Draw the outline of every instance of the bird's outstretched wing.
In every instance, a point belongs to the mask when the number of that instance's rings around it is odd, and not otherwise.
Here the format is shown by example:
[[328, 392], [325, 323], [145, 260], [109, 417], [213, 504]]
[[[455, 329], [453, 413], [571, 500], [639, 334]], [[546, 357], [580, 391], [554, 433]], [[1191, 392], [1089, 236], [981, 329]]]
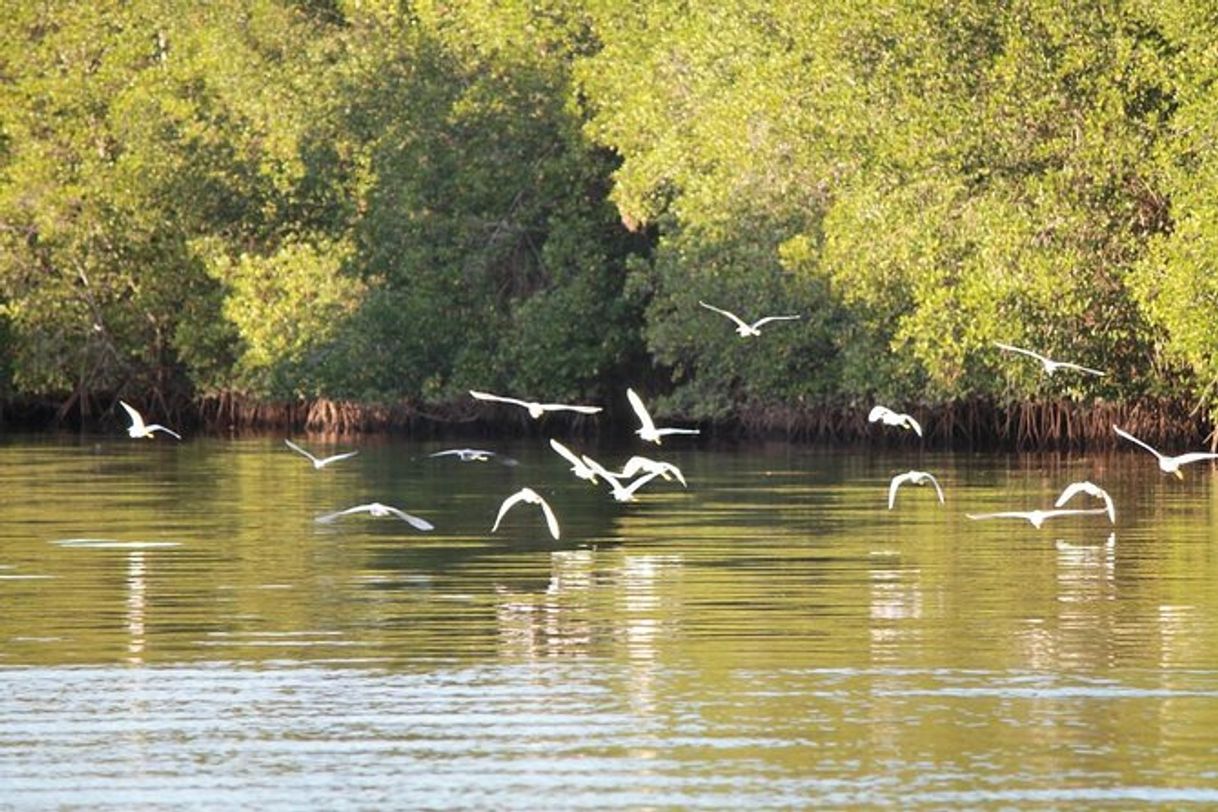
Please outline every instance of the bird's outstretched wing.
[[922, 429], [918, 421], [908, 414], [899, 415], [904, 421], [920, 438], [923, 434]]
[[1037, 359], [1043, 363], [1050, 360], [1045, 356], [1027, 349], [995, 341], [995, 346], [1005, 350], [1025, 355]]
[[495, 521], [491, 530], [492, 533], [496, 532], [498, 527], [506, 513], [519, 502], [524, 501], [531, 501], [535, 498], [540, 499], [536, 492], [531, 489], [526, 487], [508, 497], [502, 502]]
[[1140, 446], [1154, 454], [1160, 460], [1164, 459], [1164, 455], [1149, 445], [1125, 431], [1114, 425], [1113, 426], [1114, 431], [1120, 436]]
[[585, 414], [594, 414], [603, 411], [603, 407], [552, 403], [539, 404], [544, 411], [572, 411]]
[[180, 434], [166, 427], [159, 424], [151, 424], [145, 426], [145, 430], [149, 433], [160, 431], [170, 435], [179, 440], [181, 440]]
[[796, 320], [800, 319], [801, 315], [783, 315], [779, 316], [770, 316], [762, 318], [754, 322], [751, 326], [752, 329], [756, 330], [765, 324], [775, 321]]
[[644, 431], [655, 431], [655, 425], [646, 407], [639, 396], [632, 388], [628, 388], [626, 392], [627, 398], [638, 418]]
[[625, 500], [631, 499], [636, 491], [644, 485], [659, 475], [659, 471], [651, 471], [635, 479], [627, 486], [620, 488]]
[[291, 449], [307, 458], [315, 464], [318, 464], [318, 458], [305, 449], [288, 439], [285, 439], [285, 444]]
[[538, 495], [537, 502], [540, 506], [542, 510], [550, 533], [555, 540], [559, 540], [560, 536], [560, 530], [557, 518], [551, 507], [546, 500]]
[[[711, 305], [703, 301], [699, 301], [700, 305], [707, 309], [718, 313], [730, 319], [738, 325], [746, 329], [750, 329], [750, 326], [734, 313]], [[754, 328], [758, 325], [753, 325]]]
[[914, 477], [912, 471], [894, 476], [891, 480], [888, 493], [888, 509], [891, 510], [894, 508], [897, 492], [901, 485], [910, 480]]
[[323, 515], [316, 518], [314, 522], [321, 523], [329, 523], [342, 516], [360, 512], [370, 512], [373, 506], [371, 503], [354, 506], [350, 508]]
[[137, 433], [142, 433], [146, 428], [142, 415], [135, 409], [124, 401], [119, 400], [119, 404], [128, 414], [132, 422], [129, 429]]
[[529, 404], [528, 402], [515, 398], [501, 396], [474, 390], [469, 390], [470, 395], [477, 399], [486, 401], [501, 402], [528, 408]]
[[977, 514], [965, 513], [967, 517], [974, 520], [979, 520], [999, 518], [1019, 518], [1027, 520], [1031, 520], [1033, 513], [1024, 511], [1004, 511], [1002, 512], [997, 512]]
[[1072, 369], [1088, 374], [1096, 376], [1105, 376], [1106, 372], [1071, 362], [1054, 361], [1053, 363], [1058, 367]]
[[1183, 465], [1205, 460], [1209, 460], [1218, 459], [1218, 454], [1206, 452], [1190, 452], [1174, 458], [1179, 465]]
[[424, 531], [429, 531], [434, 529], [434, 525], [427, 521], [419, 517], [407, 513], [395, 507], [389, 506], [383, 506], [385, 510], [400, 518], [410, 524], [417, 529]]
[[586, 455], [582, 455], [581, 459], [585, 466], [593, 472], [596, 476], [601, 478], [607, 483], [611, 485], [615, 490], [621, 487], [620, 483], [622, 476], [609, 471], [601, 464], [592, 458]]

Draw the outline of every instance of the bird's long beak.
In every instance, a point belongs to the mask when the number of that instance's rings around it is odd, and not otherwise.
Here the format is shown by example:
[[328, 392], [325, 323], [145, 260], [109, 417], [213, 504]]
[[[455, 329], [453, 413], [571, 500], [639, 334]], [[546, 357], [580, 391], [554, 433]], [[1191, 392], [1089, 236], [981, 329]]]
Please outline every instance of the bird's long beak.
[[1177, 469], [1172, 473], [1174, 473], [1176, 477], [1182, 480], [1184, 479], [1184, 476], [1182, 472], [1178, 469]]

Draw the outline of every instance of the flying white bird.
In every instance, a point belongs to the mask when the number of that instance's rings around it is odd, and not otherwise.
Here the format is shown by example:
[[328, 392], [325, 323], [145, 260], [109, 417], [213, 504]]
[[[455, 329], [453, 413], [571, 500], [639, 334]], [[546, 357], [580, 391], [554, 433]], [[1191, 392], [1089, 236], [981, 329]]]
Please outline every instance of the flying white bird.
[[342, 453], [323, 458], [319, 458], [290, 440], [285, 439], [285, 443], [288, 447], [311, 460], [314, 468], [318, 470], [334, 462], [349, 458], [358, 454], [358, 451], [354, 451]]
[[870, 412], [868, 418], [869, 422], [881, 421], [886, 425], [910, 428], [920, 437], [922, 436], [922, 429], [919, 423], [910, 415], [896, 412], [886, 407], [877, 405]]
[[180, 440], [181, 436], [173, 430], [158, 424], [145, 424], [143, 417], [139, 412], [124, 401], [119, 400], [119, 404], [126, 410], [132, 422], [128, 429], [129, 436], [133, 438], [152, 438], [155, 431], [162, 431]]
[[431, 523], [419, 517], [406, 513], [400, 509], [377, 502], [360, 505], [318, 517], [314, 520], [319, 523], [329, 523], [340, 517], [351, 514], [365, 512], [375, 517], [383, 517], [394, 516], [403, 520], [420, 530], [427, 532], [435, 528]]
[[1046, 374], [1052, 375], [1059, 369], [1071, 369], [1097, 376], [1105, 376], [1105, 372], [1070, 362], [1057, 361], [1030, 350], [999, 342], [993, 343], [1001, 349], [1025, 355], [1036, 359], [1042, 363]]
[[673, 428], [657, 428], [641, 399], [633, 389], [628, 388], [626, 395], [642, 426], [634, 432], [639, 435], [641, 439], [660, 445], [663, 436], [675, 434], [700, 434], [699, 430], [695, 429]]
[[906, 473], [894, 476], [890, 483], [888, 495], [888, 509], [893, 510], [898, 489], [904, 483], [909, 482], [919, 485], [923, 485], [929, 482], [934, 485], [940, 504], [944, 504], [944, 494], [936, 478], [930, 473], [915, 470], [911, 470]]
[[1107, 514], [1107, 508], [1098, 508], [1096, 509], [1066, 509], [1019, 511], [1009, 511], [980, 514], [965, 514], [969, 518], [975, 520], [981, 520], [999, 518], [1016, 518], [1028, 520], [1034, 527], [1039, 529], [1047, 519], [1069, 515], [1092, 515]]
[[718, 313], [727, 317], [737, 324], [736, 333], [743, 337], [760, 336], [759, 328], [765, 324], [773, 321], [788, 320], [796, 320], [802, 317], [798, 315], [774, 316], [765, 317], [749, 324], [732, 312], [716, 307], [700, 300], [699, 304], [705, 308]]
[[571, 464], [571, 470], [579, 479], [595, 482], [598, 474], [582, 459], [560, 442], [554, 439], [550, 439], [549, 442], [551, 447], [559, 454]]
[[505, 466], [514, 466], [519, 463], [514, 459], [489, 450], [468, 448], [448, 449], [432, 453], [427, 456], [434, 458], [446, 456], [456, 456], [461, 462], [484, 462], [493, 458]]
[[602, 407], [548, 403], [543, 403], [500, 396], [474, 390], [469, 390], [471, 396], [481, 400], [507, 403], [525, 408], [533, 419], [540, 418], [546, 411], [573, 411], [585, 414], [594, 414], [602, 411]]
[[550, 532], [554, 539], [558, 540], [560, 536], [560, 531], [557, 519], [553, 511], [544, 498], [531, 488], [525, 487], [504, 500], [499, 510], [491, 532], [495, 533], [504, 516], [512, 507], [521, 502], [540, 505]]
[[629, 479], [642, 472], [655, 472], [667, 481], [675, 477], [685, 488], [687, 483], [680, 469], [675, 465], [664, 461], [660, 461], [641, 456], [632, 456], [627, 461], [620, 472], [614, 475], [624, 479]]
[[1114, 425], [1114, 431], [1120, 436], [1135, 443], [1149, 451], [1158, 459], [1158, 465], [1163, 472], [1175, 474], [1179, 478], [1183, 479], [1183, 473], [1179, 470], [1182, 465], [1200, 461], [1218, 459], [1218, 453], [1200, 452], [1193, 452], [1171, 457], [1164, 455], [1144, 442]]
[[622, 485], [622, 477], [607, 470], [601, 465], [591, 458], [584, 456], [585, 463], [601, 478], [610, 485], [615, 500], [621, 502], [633, 501], [635, 492], [642, 486], [659, 475], [659, 471], [653, 471], [636, 478], [627, 485]]
[[1111, 523], [1115, 524], [1115, 508], [1113, 500], [1105, 489], [1088, 481], [1080, 481], [1068, 485], [1063, 491], [1055, 503], [1055, 507], [1059, 508], [1063, 506], [1079, 493], [1084, 493], [1103, 500]]

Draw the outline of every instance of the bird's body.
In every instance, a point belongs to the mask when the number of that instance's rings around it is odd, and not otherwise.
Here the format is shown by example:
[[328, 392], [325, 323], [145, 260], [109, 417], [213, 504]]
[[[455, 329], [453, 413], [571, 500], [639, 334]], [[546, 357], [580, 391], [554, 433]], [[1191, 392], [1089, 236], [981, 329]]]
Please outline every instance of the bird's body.
[[598, 474], [585, 462], [586, 457], [582, 458], [578, 456], [564, 445], [555, 439], [550, 439], [549, 442], [552, 448], [561, 456], [571, 464], [571, 470], [579, 479], [595, 482]]
[[736, 333], [742, 337], [759, 336], [760, 332], [759, 328], [769, 322], [785, 320], [796, 320], [802, 317], [798, 315], [771, 316], [760, 319], [750, 324], [746, 322], [734, 313], [714, 306], [700, 300], [699, 304], [705, 308], [727, 317], [736, 324]]
[[285, 439], [285, 443], [289, 448], [306, 457], [312, 462], [314, 468], [319, 470], [332, 463], [352, 457], [358, 454], [358, 451], [346, 452], [323, 458], [319, 458], [290, 440]]
[[1070, 515], [1092, 515], [1107, 514], [1107, 508], [1099, 508], [1097, 509], [1061, 509], [1022, 511], [1008, 511], [980, 514], [965, 514], [969, 518], [975, 520], [982, 520], [1000, 518], [1015, 518], [1027, 520], [1035, 527], [1039, 529], [1047, 519]]
[[699, 434], [700, 430], [694, 429], [672, 428], [657, 428], [646, 407], [637, 393], [633, 389], [627, 388], [627, 398], [639, 419], [641, 426], [635, 433], [645, 441], [660, 444], [664, 436], [675, 434]]
[[1060, 508], [1066, 504], [1075, 496], [1081, 492], [1103, 500], [1111, 523], [1115, 524], [1115, 506], [1113, 500], [1106, 490], [1088, 481], [1080, 481], [1068, 485], [1063, 491], [1055, 503], [1055, 507]]
[[535, 419], [540, 418], [545, 412], [562, 411], [571, 411], [586, 414], [594, 414], [602, 411], [602, 407], [563, 404], [521, 400], [516, 398], [500, 396], [474, 390], [469, 390], [471, 396], [480, 400], [505, 403], [518, 406], [526, 409], [531, 417]]
[[119, 404], [127, 413], [132, 421], [127, 430], [130, 438], [152, 438], [155, 431], [160, 431], [170, 435], [180, 440], [181, 436], [177, 432], [158, 424], [146, 424], [142, 416], [139, 412], [124, 401], [119, 400]]
[[1202, 452], [1192, 452], [1176, 456], [1166, 456], [1144, 442], [1114, 425], [1113, 429], [1120, 436], [1140, 446], [1149, 451], [1157, 458], [1160, 469], [1165, 473], [1170, 473], [1182, 479], [1184, 474], [1179, 470], [1182, 465], [1200, 461], [1218, 459], [1218, 453]]
[[936, 478], [932, 474], [925, 472], [913, 470], [893, 477], [890, 483], [888, 495], [888, 509], [893, 510], [898, 489], [902, 485], [907, 482], [919, 485], [923, 485], [929, 482], [934, 485], [940, 504], [944, 503], [944, 494]]
[[501, 505], [491, 531], [492, 533], [496, 532], [499, 525], [506, 513], [517, 504], [522, 502], [539, 505], [543, 512], [549, 531], [555, 540], [560, 539], [560, 530], [556, 516], [546, 500], [531, 488], [525, 487], [505, 499]]
[[995, 345], [1004, 350], [1025, 355], [1040, 361], [1047, 375], [1052, 375], [1060, 369], [1070, 369], [1096, 376], [1105, 376], [1105, 372], [1070, 362], [1056, 361], [1034, 351], [999, 342], [994, 342]]
[[612, 494], [615, 500], [621, 502], [634, 501], [634, 495], [640, 487], [659, 475], [659, 471], [653, 471], [642, 475], [633, 480], [627, 485], [622, 484], [622, 477], [609, 471], [594, 460], [585, 456], [584, 460], [587, 464], [597, 475], [610, 485]]
[[886, 407], [877, 405], [870, 412], [868, 418], [869, 422], [875, 422], [879, 421], [886, 425], [908, 428], [912, 430], [920, 437], [922, 436], [922, 429], [919, 423], [910, 415], [896, 412]]
[[340, 517], [356, 513], [366, 512], [372, 516], [380, 518], [392, 516], [401, 519], [417, 529], [427, 531], [434, 529], [434, 525], [420, 517], [414, 516], [394, 507], [377, 502], [360, 505], [318, 517], [314, 520], [319, 523], [329, 523]]

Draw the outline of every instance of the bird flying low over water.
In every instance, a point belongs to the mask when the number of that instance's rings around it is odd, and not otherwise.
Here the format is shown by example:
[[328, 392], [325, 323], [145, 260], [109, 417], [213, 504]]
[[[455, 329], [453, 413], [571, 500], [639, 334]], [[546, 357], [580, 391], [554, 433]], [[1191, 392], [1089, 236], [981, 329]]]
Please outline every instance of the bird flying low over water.
[[585, 414], [594, 414], [602, 411], [602, 407], [548, 403], [542, 403], [535, 401], [527, 401], [510, 397], [504, 397], [474, 390], [469, 390], [471, 396], [479, 400], [507, 403], [525, 408], [533, 419], [540, 418], [545, 412], [560, 411], [572, 411]]
[[546, 500], [531, 488], [525, 487], [504, 500], [499, 510], [491, 532], [495, 532], [506, 513], [517, 504], [522, 502], [539, 505], [543, 512], [549, 531], [555, 540], [560, 539], [560, 530], [556, 516]]
[[500, 455], [493, 451], [481, 449], [463, 448], [459, 449], [448, 449], [435, 452], [427, 455], [432, 458], [447, 456], [456, 456], [461, 462], [484, 462], [493, 459], [507, 466], [514, 466], [518, 464], [517, 460], [506, 456]]
[[965, 514], [969, 518], [975, 520], [982, 520], [998, 518], [1016, 518], [1028, 520], [1034, 527], [1039, 529], [1047, 519], [1070, 515], [1097, 515], [1109, 513], [1105, 507], [1095, 509], [1063, 509], [1020, 511], [1008, 511], [980, 514]]
[[119, 404], [128, 414], [132, 421], [127, 430], [130, 437], [135, 438], [152, 438], [154, 432], [159, 431], [166, 433], [180, 440], [181, 436], [177, 432], [158, 424], [146, 424], [141, 414], [126, 402], [119, 400]]
[[922, 436], [922, 429], [919, 423], [910, 415], [896, 412], [886, 407], [877, 405], [870, 412], [868, 418], [869, 422], [881, 421], [884, 425], [888, 425], [908, 428], [912, 430], [920, 437]]
[[340, 517], [356, 513], [366, 512], [375, 517], [383, 517], [394, 516], [408, 523], [417, 529], [424, 531], [434, 530], [434, 525], [419, 517], [406, 513], [400, 509], [377, 502], [360, 505], [318, 517], [314, 520], [319, 523], [329, 523]]
[[919, 485], [923, 485], [929, 482], [934, 485], [940, 504], [944, 504], [944, 494], [936, 478], [932, 474], [925, 472], [913, 470], [894, 476], [890, 483], [888, 495], [888, 509], [893, 510], [898, 489], [903, 484], [907, 482]]
[[743, 337], [760, 336], [759, 328], [765, 324], [773, 321], [788, 320], [796, 320], [802, 317], [797, 315], [770, 316], [757, 320], [751, 324], [747, 323], [734, 313], [711, 305], [703, 301], [699, 301], [700, 306], [727, 317], [737, 324], [736, 333]]
[[1183, 473], [1179, 470], [1182, 465], [1200, 461], [1218, 459], [1218, 453], [1202, 452], [1191, 452], [1176, 456], [1166, 456], [1144, 442], [1114, 425], [1113, 429], [1120, 436], [1144, 448], [1154, 454], [1158, 461], [1158, 465], [1163, 472], [1173, 474], [1179, 478], [1183, 479]]
[[685, 479], [679, 468], [673, 464], [636, 455], [629, 458], [620, 472], [614, 475], [620, 478], [627, 479], [635, 476], [641, 472], [656, 472], [665, 480], [669, 480], [675, 477], [684, 487], [688, 487]]
[[1096, 376], [1104, 376], [1106, 372], [1069, 362], [1057, 361], [1030, 350], [999, 342], [993, 342], [996, 346], [1004, 350], [1021, 354], [1031, 357], [1041, 362], [1046, 373], [1050, 376], [1060, 369], [1070, 369]]
[[645, 484], [659, 475], [659, 471], [653, 471], [638, 477], [626, 485], [622, 485], [622, 477], [610, 472], [594, 460], [585, 455], [584, 460], [591, 469], [611, 487], [613, 496], [616, 501], [622, 502], [633, 501], [635, 492]]
[[1080, 493], [1084, 493], [1103, 500], [1111, 523], [1115, 524], [1115, 507], [1113, 501], [1107, 491], [1099, 486], [1089, 481], [1080, 481], [1068, 485], [1063, 491], [1055, 503], [1055, 507], [1060, 508], [1069, 502], [1072, 498]]
[[587, 457], [582, 458], [558, 441], [551, 438], [549, 442], [551, 448], [571, 464], [571, 471], [580, 479], [596, 482], [597, 473], [585, 461]]
[[289, 448], [306, 457], [312, 462], [314, 468], [319, 470], [332, 463], [355, 456], [360, 452], [352, 451], [338, 454], [323, 458], [319, 458], [290, 440], [285, 439], [285, 443]]
[[632, 388], [628, 388], [626, 395], [642, 426], [634, 432], [645, 441], [661, 444], [662, 437], [674, 434], [700, 434], [699, 430], [695, 429], [675, 428], [657, 428], [644, 404], [639, 396]]

